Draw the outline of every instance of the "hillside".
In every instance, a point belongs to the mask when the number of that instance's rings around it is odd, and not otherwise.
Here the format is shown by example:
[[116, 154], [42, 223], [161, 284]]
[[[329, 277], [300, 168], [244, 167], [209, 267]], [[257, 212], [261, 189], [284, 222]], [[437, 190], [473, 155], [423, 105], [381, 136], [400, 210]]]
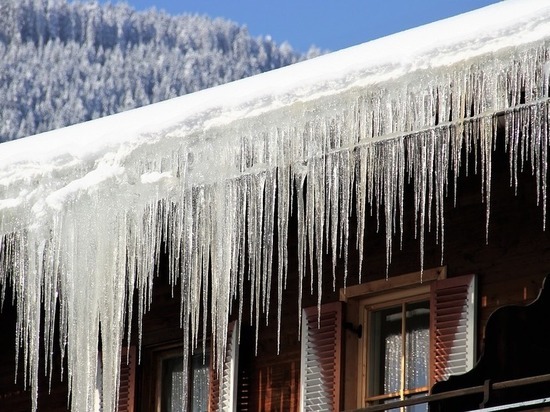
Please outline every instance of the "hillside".
[[288, 44], [277, 45], [268, 37], [252, 38], [246, 28], [226, 20], [194, 15], [173, 16], [154, 10], [139, 12], [124, 4], [111, 5], [71, 2], [64, 0], [3, 0], [0, 4], [0, 97], [0, 141], [6, 141], [119, 112], [249, 76], [296, 62], [305, 57], [294, 52]]

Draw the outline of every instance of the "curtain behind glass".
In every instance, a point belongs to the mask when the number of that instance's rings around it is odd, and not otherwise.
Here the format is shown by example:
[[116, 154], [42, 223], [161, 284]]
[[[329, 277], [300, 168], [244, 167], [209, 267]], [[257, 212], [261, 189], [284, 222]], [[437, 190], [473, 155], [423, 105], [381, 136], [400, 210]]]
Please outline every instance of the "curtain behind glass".
[[191, 411], [196, 412], [206, 412], [208, 409], [209, 387], [210, 376], [209, 363], [208, 357], [204, 358], [202, 353], [193, 355], [191, 360], [192, 366], [191, 387]]
[[[166, 359], [162, 363], [162, 397], [161, 408], [162, 412], [180, 412], [187, 411], [187, 401], [183, 396], [183, 380], [184, 376], [183, 367], [183, 356], [178, 356]], [[191, 412], [206, 412], [208, 409], [209, 385], [210, 376], [209, 371], [209, 357], [202, 358], [204, 354], [200, 353], [192, 356], [190, 360], [189, 403]]]
[[391, 334], [386, 336], [384, 344], [385, 348], [384, 361], [385, 368], [384, 381], [384, 393], [392, 393], [400, 391], [401, 381], [401, 368], [402, 346], [402, 340], [400, 332], [399, 334]]
[[406, 352], [405, 389], [424, 387], [428, 385], [428, 369], [429, 347], [429, 302], [419, 302], [412, 304], [407, 304], [406, 309], [406, 334], [405, 338]]
[[[408, 304], [406, 307], [406, 361], [408, 366], [405, 371], [405, 389], [419, 388], [428, 386], [428, 370], [429, 348], [429, 327], [430, 321], [429, 317], [430, 311], [428, 302], [418, 302], [420, 303]], [[406, 408], [406, 412], [420, 412], [427, 411], [427, 404], [410, 406]], [[418, 394], [417, 396], [425, 396], [425, 394]]]
[[[375, 334], [375, 340], [371, 342], [371, 349], [375, 349], [370, 358], [372, 365], [379, 364], [380, 376], [382, 380], [382, 393], [386, 394], [399, 392], [402, 386], [401, 379], [401, 374], [403, 350], [403, 344], [405, 348], [405, 376], [404, 389], [410, 389], [428, 386], [429, 331], [429, 301], [406, 304], [404, 312], [402, 306], [394, 307], [374, 312], [371, 320], [376, 329], [370, 332]], [[403, 341], [403, 315], [405, 315], [405, 336]], [[380, 394], [380, 390], [373, 389], [371, 395]], [[375, 374], [370, 376], [375, 379]], [[384, 361], [378, 363], [378, 359]]]
[[165, 359], [162, 363], [162, 397], [161, 408], [162, 412], [167, 412], [184, 411], [185, 403], [183, 397], [183, 357], [181, 356]]

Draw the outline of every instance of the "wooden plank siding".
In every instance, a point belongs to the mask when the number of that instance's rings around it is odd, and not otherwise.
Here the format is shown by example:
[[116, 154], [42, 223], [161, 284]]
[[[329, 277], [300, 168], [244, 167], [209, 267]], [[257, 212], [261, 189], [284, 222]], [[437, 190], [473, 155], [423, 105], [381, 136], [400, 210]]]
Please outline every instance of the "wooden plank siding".
[[[17, 383], [15, 383], [15, 327], [16, 317], [15, 308], [11, 306], [10, 301], [11, 291], [8, 289], [5, 302], [0, 316], [0, 410], [12, 412], [27, 412], [31, 410], [31, 393], [24, 388], [22, 351], [19, 356]], [[48, 391], [49, 384], [48, 379], [44, 374], [44, 362], [41, 357], [39, 376], [39, 393], [38, 400], [39, 410], [58, 412], [64, 412], [68, 410], [68, 393], [66, 385], [67, 378], [65, 374], [61, 383], [61, 372], [59, 355], [57, 352], [54, 358], [51, 391]], [[40, 355], [43, 356], [44, 351], [41, 347]]]

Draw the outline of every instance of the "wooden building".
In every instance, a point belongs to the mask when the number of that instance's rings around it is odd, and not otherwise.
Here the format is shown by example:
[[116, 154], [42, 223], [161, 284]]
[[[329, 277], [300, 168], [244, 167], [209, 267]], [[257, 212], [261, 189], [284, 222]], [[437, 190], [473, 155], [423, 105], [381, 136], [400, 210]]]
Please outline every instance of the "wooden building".
[[[548, 290], [535, 302], [550, 268], [550, 235], [547, 230], [550, 64], [550, 5], [540, 0], [509, 0], [486, 8], [249, 79], [151, 106], [0, 146], [0, 287], [3, 299], [0, 345], [0, 410], [112, 411], [236, 410], [240, 411], [377, 410], [389, 401], [409, 410], [543, 410], [550, 395], [550, 362]], [[424, 398], [422, 405], [405, 406], [408, 401]], [[458, 390], [450, 401], [439, 395]]]

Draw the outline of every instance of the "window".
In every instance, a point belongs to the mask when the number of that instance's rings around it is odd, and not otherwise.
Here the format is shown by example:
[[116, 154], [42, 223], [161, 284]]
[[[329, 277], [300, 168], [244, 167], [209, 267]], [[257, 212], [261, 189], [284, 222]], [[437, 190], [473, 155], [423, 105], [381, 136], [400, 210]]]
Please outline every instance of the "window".
[[[142, 406], [144, 410], [153, 410], [157, 412], [206, 411], [228, 411], [235, 410], [238, 355], [238, 348], [236, 328], [236, 322], [230, 322], [228, 329], [227, 343], [223, 369], [219, 375], [214, 370], [214, 361], [208, 344], [204, 352], [201, 345], [189, 356], [187, 371], [184, 367], [184, 359], [181, 345], [161, 346], [145, 351], [146, 366], [143, 375], [143, 384], [146, 392], [142, 395]], [[185, 381], [187, 379], [187, 397], [183, 390]]]
[[[422, 280], [419, 273], [391, 277], [387, 280], [374, 281], [350, 287], [341, 291], [341, 300], [347, 303], [346, 318], [346, 342], [344, 360], [346, 372], [344, 394], [345, 408], [362, 407], [426, 395], [435, 381], [446, 379], [449, 375], [466, 372], [473, 366], [475, 358], [475, 277], [471, 275], [447, 278], [445, 267], [423, 271]], [[412, 407], [404, 408], [400, 412], [428, 410], [424, 404]], [[360, 325], [362, 333], [356, 333]]]
[[210, 357], [208, 353], [204, 354], [200, 351], [193, 354], [189, 359], [188, 382], [188, 397], [184, 397], [183, 389], [185, 376], [183, 366], [184, 360], [180, 349], [175, 353], [170, 351], [159, 357], [159, 362], [158, 366], [160, 370], [159, 374], [160, 378], [158, 382], [160, 395], [157, 399], [157, 410], [164, 412], [177, 412], [185, 410], [196, 412], [206, 411], [208, 407], [210, 380]]
[[[365, 305], [367, 338], [365, 343], [367, 360], [366, 399], [367, 404], [383, 403], [388, 401], [426, 394], [428, 389], [430, 330], [430, 309], [429, 296], [419, 296], [383, 305]], [[421, 411], [426, 410], [426, 406], [419, 406], [407, 410]]]

